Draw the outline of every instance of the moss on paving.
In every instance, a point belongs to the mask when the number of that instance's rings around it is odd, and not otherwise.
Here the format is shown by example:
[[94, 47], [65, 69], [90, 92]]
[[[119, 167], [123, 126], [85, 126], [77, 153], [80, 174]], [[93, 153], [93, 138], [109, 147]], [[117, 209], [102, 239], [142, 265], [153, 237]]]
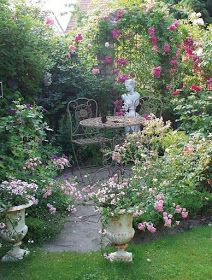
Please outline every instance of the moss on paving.
[[49, 253], [37, 248], [32, 249], [32, 254], [23, 261], [18, 263], [0, 264], [0, 280], [93, 280], [184, 280], [212, 280], [212, 227], [204, 226], [173, 236], [169, 236], [156, 241], [139, 245], [131, 245], [128, 250], [133, 252], [134, 260], [132, 264], [114, 263], [109, 263], [103, 259], [100, 252], [83, 254], [67, 252], [65, 253]]

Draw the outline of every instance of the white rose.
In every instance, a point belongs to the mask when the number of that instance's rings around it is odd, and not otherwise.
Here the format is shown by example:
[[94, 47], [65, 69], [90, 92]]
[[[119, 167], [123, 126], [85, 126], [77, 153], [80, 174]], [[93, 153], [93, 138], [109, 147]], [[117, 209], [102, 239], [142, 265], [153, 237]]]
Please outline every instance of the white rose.
[[107, 48], [110, 46], [109, 42], [106, 42], [105, 45], [106, 49]]

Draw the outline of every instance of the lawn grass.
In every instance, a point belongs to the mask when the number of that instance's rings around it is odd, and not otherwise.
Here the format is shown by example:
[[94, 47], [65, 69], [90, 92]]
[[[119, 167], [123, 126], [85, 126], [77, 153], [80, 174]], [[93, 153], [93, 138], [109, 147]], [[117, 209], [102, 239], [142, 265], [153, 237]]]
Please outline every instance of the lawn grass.
[[[33, 248], [30, 256], [18, 263], [0, 263], [0, 280], [93, 280], [212, 280], [212, 227], [204, 226], [174, 236], [170, 236], [152, 242], [139, 245], [130, 245], [128, 250], [133, 252], [134, 260], [132, 264], [114, 263], [110, 263], [104, 260], [99, 252], [86, 254], [72, 253], [49, 253], [37, 248]], [[147, 261], [148, 258], [152, 261]]]

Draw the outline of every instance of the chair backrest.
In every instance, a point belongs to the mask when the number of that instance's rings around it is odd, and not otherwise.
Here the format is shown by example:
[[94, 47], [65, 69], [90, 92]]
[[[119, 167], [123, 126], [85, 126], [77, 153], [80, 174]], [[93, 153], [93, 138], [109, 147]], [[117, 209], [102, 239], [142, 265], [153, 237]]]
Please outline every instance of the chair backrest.
[[161, 117], [162, 113], [163, 106], [162, 102], [159, 98], [151, 97], [141, 97], [139, 103], [139, 107], [138, 105], [137, 112], [142, 116], [152, 114], [153, 114], [158, 117]]
[[79, 125], [81, 120], [98, 116], [98, 107], [97, 103], [94, 99], [82, 98], [77, 98], [77, 99], [70, 101], [67, 105], [67, 113], [69, 118], [71, 130], [71, 138], [84, 134], [86, 129]]

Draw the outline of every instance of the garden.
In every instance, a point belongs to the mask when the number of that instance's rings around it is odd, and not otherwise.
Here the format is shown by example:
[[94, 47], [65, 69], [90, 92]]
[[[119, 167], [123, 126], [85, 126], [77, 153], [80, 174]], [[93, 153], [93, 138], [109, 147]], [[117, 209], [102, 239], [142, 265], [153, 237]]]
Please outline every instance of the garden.
[[107, 1], [103, 9], [92, 9], [85, 14], [76, 7], [72, 16], [76, 18], [76, 27], [63, 34], [57, 34], [54, 28], [55, 20], [49, 12], [42, 9], [39, 2], [35, 4], [24, 0], [0, 0], [0, 208], [0, 280], [51, 279], [93, 280], [144, 279], [208, 280], [212, 278], [211, 260], [212, 166], [211, 156], [212, 150], [212, 28], [212, 6], [209, 1], [163, 0], [123, 0]]

